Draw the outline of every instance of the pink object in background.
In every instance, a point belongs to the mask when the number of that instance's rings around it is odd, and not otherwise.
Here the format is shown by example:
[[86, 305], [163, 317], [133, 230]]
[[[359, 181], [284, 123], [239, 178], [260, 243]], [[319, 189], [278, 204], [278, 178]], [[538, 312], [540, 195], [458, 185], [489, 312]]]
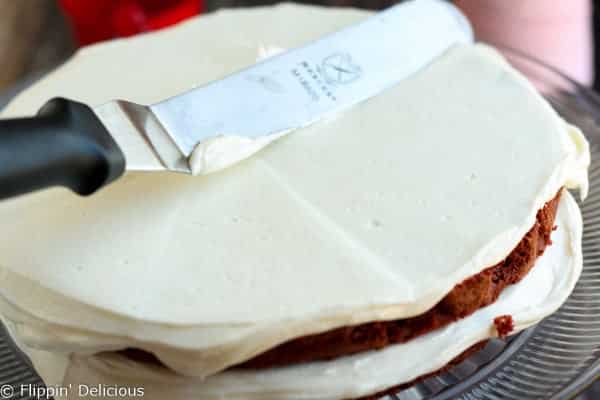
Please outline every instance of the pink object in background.
[[592, 7], [591, 0], [521, 0], [517, 1], [503, 0], [456, 0], [455, 2], [473, 23], [478, 40], [493, 44], [507, 46], [521, 51], [549, 64], [585, 85], [591, 85], [594, 77], [593, 66], [593, 50]]

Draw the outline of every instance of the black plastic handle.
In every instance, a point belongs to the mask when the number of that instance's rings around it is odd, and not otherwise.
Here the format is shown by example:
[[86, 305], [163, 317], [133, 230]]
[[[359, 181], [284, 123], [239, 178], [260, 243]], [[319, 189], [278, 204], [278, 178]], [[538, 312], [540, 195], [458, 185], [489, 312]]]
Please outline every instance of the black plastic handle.
[[57, 98], [46, 103], [35, 117], [18, 119], [0, 120], [0, 199], [18, 195], [55, 186], [64, 186], [81, 195], [89, 195], [120, 177], [125, 169], [125, 157], [117, 144], [89, 106], [65, 99]]

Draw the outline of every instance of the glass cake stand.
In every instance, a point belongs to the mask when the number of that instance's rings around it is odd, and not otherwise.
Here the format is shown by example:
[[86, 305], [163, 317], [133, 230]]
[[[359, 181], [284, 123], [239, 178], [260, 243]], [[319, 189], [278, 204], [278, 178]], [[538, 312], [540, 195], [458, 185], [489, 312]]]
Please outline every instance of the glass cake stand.
[[[383, 398], [387, 400], [448, 400], [453, 399], [476, 400], [494, 400], [507, 399], [522, 400], [545, 399], [560, 400], [572, 398], [582, 391], [600, 375], [600, 124], [600, 95], [581, 86], [559, 72], [513, 50], [505, 49], [505, 53], [513, 64], [527, 75], [566, 120], [582, 128], [591, 144], [592, 160], [590, 171], [590, 195], [581, 206], [585, 226], [583, 238], [584, 266], [581, 278], [570, 298], [559, 310], [536, 326], [505, 340], [493, 339], [488, 342], [485, 348], [449, 370], [397, 393]], [[26, 357], [17, 350], [0, 326], [0, 385], [41, 384], [41, 380], [32, 368]]]

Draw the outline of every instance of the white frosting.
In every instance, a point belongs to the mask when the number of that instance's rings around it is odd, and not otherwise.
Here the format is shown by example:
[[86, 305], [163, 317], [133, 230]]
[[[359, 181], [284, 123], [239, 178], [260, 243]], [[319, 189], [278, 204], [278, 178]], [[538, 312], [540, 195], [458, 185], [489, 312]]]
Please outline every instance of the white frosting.
[[251, 138], [233, 135], [223, 135], [203, 141], [195, 147], [189, 159], [189, 164], [193, 175], [204, 175], [218, 171], [233, 165], [249, 157], [265, 147], [288, 132], [282, 132], [277, 134], [263, 136], [256, 138]]
[[[203, 141], [196, 146], [190, 156], [188, 161], [193, 175], [203, 175], [218, 171], [228, 167], [249, 157], [277, 139], [290, 132], [279, 132], [281, 133], [252, 138], [229, 134], [225, 134]], [[278, 47], [259, 46], [257, 61], [260, 61], [284, 52], [285, 50]]]
[[532, 325], [559, 307], [571, 291], [579, 276], [582, 266], [581, 239], [582, 223], [577, 206], [569, 194], [565, 193], [560, 203], [557, 218], [558, 230], [552, 234], [553, 243], [537, 261], [533, 270], [518, 284], [505, 289], [497, 302], [454, 324], [404, 344], [391, 346], [379, 351], [368, 352], [325, 362], [317, 362], [262, 371], [228, 371], [209, 378], [205, 381], [178, 376], [162, 368], [137, 363], [115, 354], [106, 354], [90, 357], [74, 356], [68, 365], [48, 364], [49, 355], [35, 351], [30, 353], [38, 371], [51, 382], [56, 382], [56, 375], [65, 377], [61, 384], [77, 384], [137, 387], [145, 389], [145, 399], [180, 399], [199, 398], [203, 399], [260, 400], [342, 399], [368, 395], [410, 380], [442, 367], [468, 347], [494, 335], [493, 319], [498, 316], [511, 314], [518, 331]]
[[[532, 226], [537, 212], [563, 185], [587, 191], [588, 144], [577, 129], [566, 125], [523, 77], [510, 68], [496, 52], [482, 45], [454, 48], [423, 72], [344, 114], [282, 138], [254, 156], [222, 172], [199, 178], [165, 173], [131, 173], [91, 198], [81, 198], [59, 188], [0, 203], [4, 232], [0, 243], [2, 312], [15, 322], [26, 344], [55, 351], [93, 353], [100, 350], [136, 347], [151, 351], [180, 374], [202, 377], [209, 376], [294, 337], [367, 321], [415, 316], [430, 308], [457, 283], [504, 259]], [[51, 96], [62, 95], [97, 105], [117, 96], [146, 104], [182, 91], [184, 85], [201, 84], [255, 61], [259, 45], [277, 37], [276, 45], [290, 48], [366, 15], [358, 11], [289, 6], [220, 12], [160, 33], [91, 47], [11, 103], [5, 116], [29, 114]]]

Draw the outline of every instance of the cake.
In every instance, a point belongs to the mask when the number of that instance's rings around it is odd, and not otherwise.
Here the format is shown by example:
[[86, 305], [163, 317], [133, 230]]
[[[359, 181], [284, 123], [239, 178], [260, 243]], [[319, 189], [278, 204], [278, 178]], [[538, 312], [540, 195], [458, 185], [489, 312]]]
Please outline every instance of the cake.
[[[364, 399], [393, 390], [444, 368], [469, 354], [490, 338], [520, 332], [555, 311], [567, 298], [580, 275], [582, 222], [578, 207], [568, 189], [578, 189], [584, 198], [587, 192], [588, 145], [581, 132], [561, 119], [531, 84], [492, 48], [481, 44], [454, 46], [420, 72], [387, 91], [343, 113], [279, 139], [239, 164], [206, 176], [134, 172], [86, 199], [59, 188], [0, 202], [0, 214], [5, 230], [0, 246], [0, 315], [48, 385], [90, 385], [118, 389], [120, 398], [136, 398], [136, 389], [143, 388], [145, 398], [252, 399]], [[89, 47], [16, 98], [3, 113], [3, 118], [33, 114], [49, 97], [64, 96], [95, 106], [117, 98], [148, 105], [252, 64], [271, 49], [292, 48], [369, 16], [367, 11], [282, 4], [274, 7], [220, 11], [160, 32]]]

